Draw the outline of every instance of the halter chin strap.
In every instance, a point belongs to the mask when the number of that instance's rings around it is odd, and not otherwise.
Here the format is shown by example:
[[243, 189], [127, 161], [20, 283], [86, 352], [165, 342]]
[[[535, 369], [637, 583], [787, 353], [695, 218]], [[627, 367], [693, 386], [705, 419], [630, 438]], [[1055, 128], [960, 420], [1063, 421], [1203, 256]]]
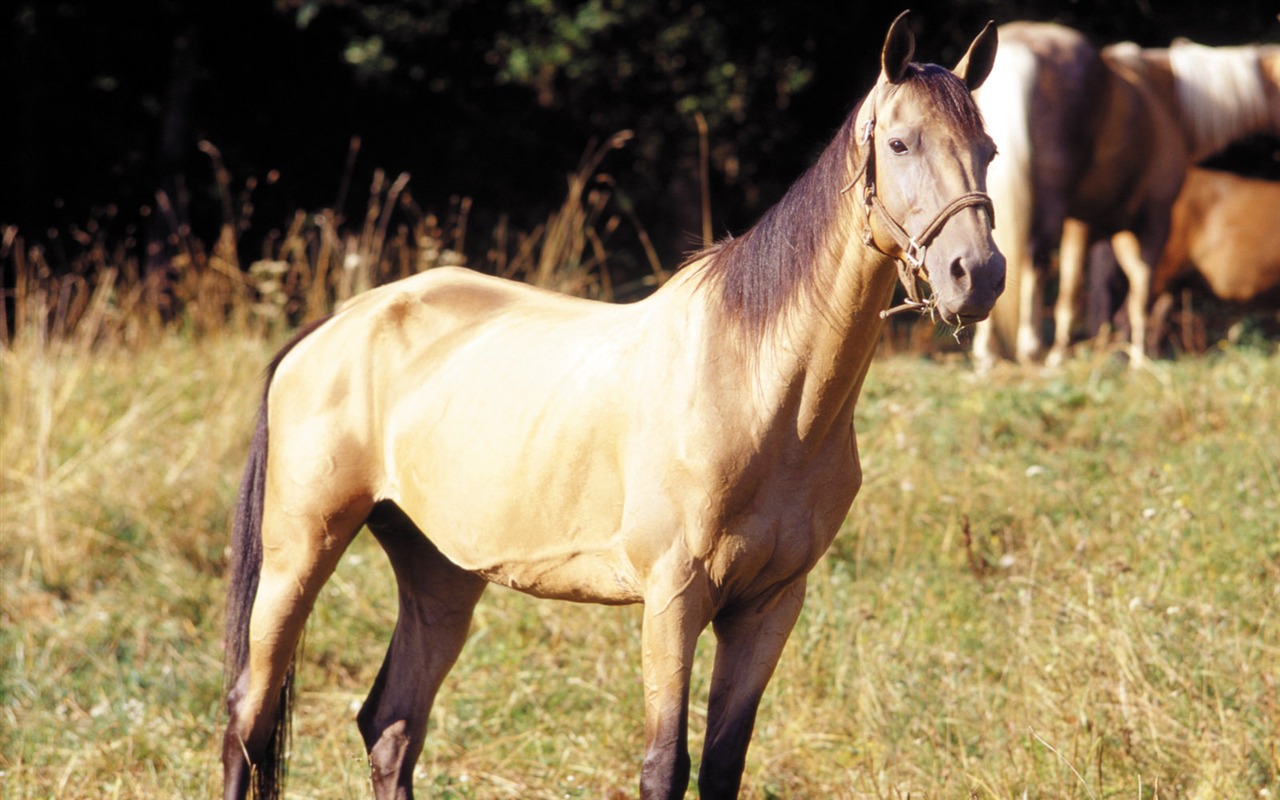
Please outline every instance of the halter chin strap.
[[900, 281], [908, 296], [908, 302], [880, 312], [881, 319], [904, 311], [918, 310], [922, 313], [931, 312], [935, 305], [933, 296], [925, 297], [921, 282], [928, 283], [925, 261], [928, 246], [951, 218], [963, 209], [978, 206], [986, 209], [994, 227], [994, 209], [990, 196], [982, 192], [971, 192], [960, 195], [943, 207], [916, 237], [912, 237], [885, 207], [877, 192], [874, 135], [876, 119], [874, 106], [875, 98], [871, 98], [872, 108], [871, 115], [863, 127], [859, 144], [865, 151], [860, 168], [849, 183], [841, 190], [842, 194], [847, 192], [863, 178], [863, 200], [866, 216], [863, 243], [891, 256], [875, 243], [871, 223], [873, 211], [903, 254], [896, 257]]

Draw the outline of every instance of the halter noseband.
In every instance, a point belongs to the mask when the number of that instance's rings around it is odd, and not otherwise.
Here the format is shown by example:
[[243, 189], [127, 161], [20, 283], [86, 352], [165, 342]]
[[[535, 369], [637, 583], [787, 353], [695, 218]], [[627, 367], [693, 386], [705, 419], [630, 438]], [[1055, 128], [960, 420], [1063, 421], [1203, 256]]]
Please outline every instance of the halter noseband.
[[931, 313], [936, 303], [932, 295], [924, 299], [920, 281], [929, 282], [924, 265], [928, 246], [950, 219], [963, 209], [975, 206], [985, 207], [994, 227], [994, 209], [990, 196], [983, 192], [969, 192], [958, 196], [941, 209], [917, 237], [912, 237], [884, 206], [877, 193], [874, 136], [876, 117], [873, 96], [871, 115], [864, 125], [859, 145], [866, 149], [860, 168], [841, 193], [847, 193], [859, 180], [863, 178], [863, 200], [867, 222], [863, 236], [863, 243], [887, 255], [875, 242], [871, 224], [872, 212], [876, 213], [891, 237], [904, 254], [897, 258], [899, 279], [908, 296], [907, 302], [880, 312], [880, 317], [885, 318], [904, 311], [918, 310], [922, 313]]

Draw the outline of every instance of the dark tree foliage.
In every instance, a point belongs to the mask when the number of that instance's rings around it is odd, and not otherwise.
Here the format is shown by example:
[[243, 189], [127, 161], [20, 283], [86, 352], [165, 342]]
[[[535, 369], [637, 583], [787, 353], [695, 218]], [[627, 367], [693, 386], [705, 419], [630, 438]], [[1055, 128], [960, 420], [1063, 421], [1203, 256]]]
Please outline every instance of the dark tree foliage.
[[[898, 5], [815, 1], [705, 0], [406, 0], [395, 2], [308, 0], [221, 4], [158, 0], [105, 3], [92, 0], [24, 1], [6, 10], [0, 52], [8, 92], [0, 169], [0, 224], [16, 224], [30, 240], [95, 215], [133, 225], [161, 191], [180, 204], [173, 217], [188, 221], [209, 238], [222, 218], [209, 158], [197, 145], [203, 139], [216, 145], [237, 183], [278, 170], [280, 179], [258, 187], [258, 216], [278, 225], [291, 210], [336, 204], [350, 139], [363, 141], [346, 211], [359, 214], [362, 188], [373, 168], [411, 172], [414, 195], [422, 205], [442, 207], [453, 194], [473, 197], [479, 231], [501, 212], [527, 228], [563, 197], [564, 178], [590, 144], [625, 128], [636, 132], [632, 144], [605, 163], [623, 197], [656, 236], [668, 263], [693, 244], [698, 224], [698, 116], [707, 122], [716, 235], [740, 231], [774, 200], [807, 163], [874, 77], [879, 46]], [[1086, 30], [1100, 43], [1126, 39], [1157, 47], [1180, 35], [1214, 45], [1278, 39], [1274, 3], [1240, 0], [1173, 6], [1144, 0], [1029, 0], [932, 0], [912, 4], [921, 55], [951, 64], [985, 20], [1052, 19]], [[1241, 158], [1269, 158], [1274, 144], [1262, 143]], [[154, 212], [144, 225], [167, 224]]]

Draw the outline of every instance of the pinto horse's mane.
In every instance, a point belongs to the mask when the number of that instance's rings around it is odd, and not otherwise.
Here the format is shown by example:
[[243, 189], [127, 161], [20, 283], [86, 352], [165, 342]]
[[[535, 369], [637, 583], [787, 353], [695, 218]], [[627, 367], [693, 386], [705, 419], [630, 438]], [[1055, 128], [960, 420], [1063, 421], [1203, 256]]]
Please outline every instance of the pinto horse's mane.
[[[842, 257], [835, 249], [845, 240], [846, 227], [855, 223], [857, 212], [850, 210], [861, 194], [855, 190], [842, 194], [864, 158], [855, 124], [862, 102], [849, 114], [816, 162], [795, 182], [780, 201], [762, 215], [756, 225], [740, 236], [727, 238], [690, 257], [685, 263], [702, 262], [700, 280], [712, 285], [721, 314], [738, 325], [748, 341], [758, 343], [781, 317], [803, 300], [820, 313], [826, 313], [829, 292], [818, 266], [823, 262]], [[984, 129], [981, 115], [965, 84], [949, 70], [932, 64], [911, 64], [900, 83], [883, 85], [888, 94], [909, 90], [924, 93], [925, 105], [936, 113], [936, 122], [957, 127], [967, 135], [981, 135]]]
[[1211, 47], [1185, 41], [1175, 42], [1168, 52], [1182, 115], [1192, 133], [1196, 152], [1199, 157], [1210, 155], [1224, 148], [1239, 136], [1240, 131], [1261, 130], [1268, 125], [1270, 114], [1256, 46]]

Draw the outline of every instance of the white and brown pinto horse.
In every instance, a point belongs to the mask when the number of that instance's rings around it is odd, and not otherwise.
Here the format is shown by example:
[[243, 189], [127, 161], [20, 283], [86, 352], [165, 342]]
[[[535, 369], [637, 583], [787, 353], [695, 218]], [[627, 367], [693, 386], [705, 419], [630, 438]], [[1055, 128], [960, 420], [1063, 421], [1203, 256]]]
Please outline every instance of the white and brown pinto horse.
[[1051, 362], [1059, 361], [1067, 351], [1076, 322], [1089, 241], [1108, 238], [1131, 286], [1127, 302], [1133, 336], [1129, 353], [1136, 364], [1144, 359], [1145, 319], [1152, 271], [1169, 233], [1169, 214], [1188, 168], [1240, 138], [1259, 132], [1280, 133], [1280, 48], [1273, 46], [1211, 48], [1183, 42], [1166, 49], [1143, 49], [1128, 43], [1097, 49], [1078, 31], [1048, 23], [1013, 23], [1000, 27], [1001, 53], [978, 102], [1002, 156], [993, 167], [988, 180], [997, 211], [996, 241], [1009, 260], [1010, 288], [986, 322], [978, 326], [974, 347], [975, 362], [983, 368], [1013, 350], [1020, 361], [1036, 360], [1042, 352], [1040, 333], [1043, 279], [1057, 246], [1060, 276]]
[[412, 778], [435, 694], [463, 646], [474, 607], [489, 582], [541, 597], [609, 604], [641, 603], [646, 747], [639, 789], [646, 800], [683, 797], [691, 771], [686, 731], [691, 663], [700, 631], [712, 624], [717, 640], [699, 785], [703, 798], [737, 796], [757, 706], [802, 605], [807, 574], [835, 537], [861, 482], [852, 415], [897, 279], [896, 258], [918, 258], [918, 269], [905, 271], [913, 298], [923, 277], [933, 286], [924, 306], [947, 324], [964, 325], [986, 317], [1004, 283], [1004, 262], [993, 240], [984, 173], [995, 151], [969, 93], [987, 76], [997, 46], [989, 25], [954, 71], [913, 63], [914, 38], [900, 16], [885, 39], [881, 76], [818, 161], [750, 232], [701, 252], [655, 294], [633, 305], [617, 306], [563, 296], [462, 270], [440, 268], [367, 292], [291, 343], [272, 364], [237, 513], [226, 636], [229, 721], [224, 738], [225, 797], [279, 794], [295, 647], [317, 593], [362, 525], [367, 525], [391, 559], [399, 587], [400, 613], [384, 664], [356, 721], [367, 746], [375, 796], [381, 799], [412, 797]]

